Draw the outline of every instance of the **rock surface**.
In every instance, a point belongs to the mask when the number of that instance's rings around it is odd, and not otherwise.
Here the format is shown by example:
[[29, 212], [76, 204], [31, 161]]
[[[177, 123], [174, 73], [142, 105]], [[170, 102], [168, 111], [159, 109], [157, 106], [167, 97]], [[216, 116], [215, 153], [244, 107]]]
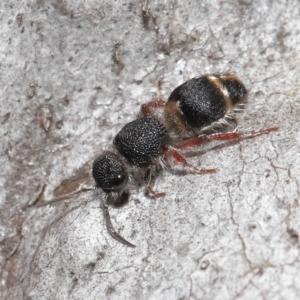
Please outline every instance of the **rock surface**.
[[[300, 299], [299, 254], [300, 210], [299, 206], [300, 152], [299, 116], [300, 40], [299, 5], [298, 0], [286, 1], [99, 1], [41, 0], [23, 1], [11, 0], [1, 2], [0, 56], [1, 60], [0, 159], [0, 237], [1, 299], [208, 299]], [[279, 132], [218, 147], [213, 143], [188, 158], [191, 163], [206, 168], [218, 168], [217, 174], [176, 176], [165, 172], [157, 179], [154, 189], [166, 192], [166, 198], [145, 197], [143, 188], [132, 190], [129, 204], [119, 209], [111, 209], [112, 222], [119, 233], [138, 246], [133, 249], [116, 242], [107, 233], [100, 207], [101, 191], [80, 193], [70, 199], [50, 206], [36, 207], [41, 202], [77, 190], [81, 184], [93, 186], [90, 172], [93, 159], [103, 150], [109, 148], [114, 136], [122, 126], [135, 118], [140, 105], [158, 96], [157, 81], [162, 80], [161, 96], [166, 99], [174, 88], [189, 78], [212, 72], [236, 72], [250, 90], [247, 109], [238, 115], [238, 130], [243, 132], [276, 126], [281, 127]]]

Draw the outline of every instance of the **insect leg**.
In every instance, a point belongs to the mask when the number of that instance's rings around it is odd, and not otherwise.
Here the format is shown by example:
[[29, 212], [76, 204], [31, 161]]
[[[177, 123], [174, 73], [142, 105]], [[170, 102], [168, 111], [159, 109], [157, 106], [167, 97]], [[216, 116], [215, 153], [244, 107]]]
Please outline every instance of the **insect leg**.
[[163, 197], [167, 194], [164, 192], [158, 192], [154, 191], [152, 187], [148, 184], [146, 184], [146, 187], [149, 192], [150, 193], [155, 197]]
[[181, 164], [188, 167], [189, 168], [194, 172], [198, 174], [204, 174], [215, 173], [216, 171], [216, 169], [200, 169], [188, 163], [186, 160], [179, 152], [172, 148], [166, 146], [163, 149], [163, 153], [165, 161], [166, 160], [171, 159], [172, 157], [176, 164]]
[[141, 114], [142, 116], [146, 116], [151, 115], [151, 110], [154, 109], [160, 108], [165, 106], [166, 102], [164, 100], [160, 99], [156, 100], [154, 100], [142, 105], [141, 108]]
[[261, 135], [270, 133], [271, 132], [279, 130], [279, 127], [271, 127], [273, 128], [264, 129], [247, 133], [234, 132], [224, 133], [220, 133], [208, 135], [201, 135], [197, 137], [189, 139], [184, 142], [180, 145], [175, 147], [178, 149], [185, 149], [201, 145], [205, 142], [216, 140], [224, 141], [233, 140], [238, 140], [250, 138]]

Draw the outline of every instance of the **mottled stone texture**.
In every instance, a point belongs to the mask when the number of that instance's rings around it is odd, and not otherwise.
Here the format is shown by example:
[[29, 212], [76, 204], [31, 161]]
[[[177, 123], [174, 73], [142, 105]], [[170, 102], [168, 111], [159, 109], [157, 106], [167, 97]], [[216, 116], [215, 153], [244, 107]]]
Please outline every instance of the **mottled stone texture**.
[[[299, 127], [300, 29], [298, 1], [219, 1], [177, 0], [171, 1], [41, 0], [11, 1], [0, 2], [0, 136], [0, 237], [1, 299], [131, 299], [223, 299], [276, 299], [300, 299], [299, 254], [300, 210], [299, 206], [300, 142]], [[138, 246], [132, 250], [111, 238], [106, 230], [100, 205], [101, 191], [89, 191], [52, 205], [35, 208], [38, 203], [79, 189], [80, 185], [92, 186], [91, 169], [94, 158], [110, 146], [116, 133], [136, 116], [140, 105], [158, 96], [167, 99], [173, 89], [188, 79], [202, 74], [236, 72], [249, 89], [248, 107], [237, 116], [238, 131], [247, 131], [279, 125], [280, 132], [217, 147], [218, 143], [209, 144], [188, 155], [189, 162], [202, 168], [217, 168], [217, 174], [176, 176], [164, 171], [157, 180], [153, 190], [167, 192], [164, 198], [155, 199], [145, 196], [143, 188], [132, 190], [129, 203], [122, 208], [110, 210], [113, 224], [120, 234]], [[158, 79], [163, 81], [161, 91], [157, 86]]]

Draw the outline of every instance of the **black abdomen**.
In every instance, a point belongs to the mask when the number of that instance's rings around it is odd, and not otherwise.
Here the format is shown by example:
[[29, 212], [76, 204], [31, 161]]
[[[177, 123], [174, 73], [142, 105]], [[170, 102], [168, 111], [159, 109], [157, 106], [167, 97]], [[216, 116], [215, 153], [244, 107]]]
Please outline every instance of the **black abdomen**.
[[206, 75], [194, 78], [175, 88], [168, 99], [167, 106], [176, 104], [183, 115], [186, 123], [192, 128], [197, 129], [208, 125], [224, 117], [226, 113], [230, 111], [234, 105], [238, 103], [245, 98], [247, 92], [246, 89], [240, 80], [234, 75], [229, 74], [227, 75]]

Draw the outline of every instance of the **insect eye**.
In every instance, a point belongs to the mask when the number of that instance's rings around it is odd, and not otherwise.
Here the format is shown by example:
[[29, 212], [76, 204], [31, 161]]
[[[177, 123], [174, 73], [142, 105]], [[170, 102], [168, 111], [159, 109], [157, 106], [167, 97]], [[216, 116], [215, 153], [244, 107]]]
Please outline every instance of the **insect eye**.
[[123, 189], [126, 184], [128, 180], [128, 174], [123, 162], [117, 155], [112, 152], [107, 151], [103, 153], [94, 161], [92, 174], [97, 186], [108, 192], [113, 191], [117, 192]]
[[114, 186], [118, 186], [122, 184], [127, 177], [127, 174], [123, 173], [122, 174], [118, 174], [113, 178], [111, 180], [111, 184]]

